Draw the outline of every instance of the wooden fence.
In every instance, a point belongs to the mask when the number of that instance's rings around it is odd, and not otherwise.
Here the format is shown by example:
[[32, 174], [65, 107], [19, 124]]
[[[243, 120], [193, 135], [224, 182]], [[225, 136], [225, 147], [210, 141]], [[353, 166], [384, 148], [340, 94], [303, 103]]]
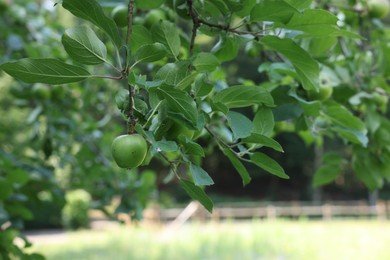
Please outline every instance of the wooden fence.
[[264, 219], [287, 218], [299, 218], [303, 217], [310, 218], [319, 218], [329, 220], [333, 218], [346, 217], [367, 217], [376, 218], [383, 220], [390, 218], [390, 201], [379, 201], [374, 205], [369, 205], [367, 201], [333, 201], [324, 203], [320, 205], [309, 202], [294, 201], [290, 202], [246, 203], [222, 203], [214, 205], [213, 213], [209, 213], [197, 202], [192, 202], [185, 207], [169, 208], [162, 208], [154, 206], [145, 210], [144, 215], [146, 221], [168, 223], [179, 225], [191, 219], [202, 221], [210, 220], [217, 221], [228, 219], [240, 220], [241, 219]]

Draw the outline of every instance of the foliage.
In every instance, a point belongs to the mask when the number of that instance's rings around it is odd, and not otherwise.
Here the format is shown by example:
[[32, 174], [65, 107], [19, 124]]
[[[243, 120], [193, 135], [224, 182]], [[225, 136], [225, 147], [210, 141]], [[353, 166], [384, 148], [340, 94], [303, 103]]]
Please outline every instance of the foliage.
[[66, 194], [66, 204], [62, 212], [62, 220], [65, 227], [71, 229], [86, 228], [89, 224], [89, 217], [88, 213], [90, 208], [91, 201], [91, 197], [89, 193], [81, 189], [70, 191]]
[[[384, 125], [387, 119], [380, 114], [386, 111], [385, 103], [381, 108], [371, 100], [375, 92], [387, 91], [385, 87], [378, 89], [380, 78], [386, 71], [371, 69], [369, 75], [356, 73], [356, 69], [378, 64], [359, 57], [360, 50], [369, 50], [374, 57], [378, 57], [364, 39], [367, 35], [359, 36], [360, 31], [323, 8], [330, 8], [327, 4], [323, 6], [312, 2], [278, 1], [212, 2], [205, 2], [188, 0], [182, 3], [192, 24], [191, 30], [177, 17], [169, 17], [170, 8], [175, 10], [177, 2], [165, 2], [141, 5], [141, 9], [134, 10], [134, 1], [129, 1], [128, 30], [118, 28], [114, 21], [96, 0], [83, 1], [63, 0], [61, 6], [75, 16], [90, 23], [67, 29], [62, 37], [62, 43], [67, 54], [75, 61], [76, 66], [53, 58], [28, 58], [2, 64], [1, 68], [12, 76], [29, 83], [62, 84], [77, 82], [93, 78], [103, 78], [121, 81], [125, 90], [118, 92], [117, 103], [127, 123], [128, 133], [137, 132], [145, 137], [151, 145], [148, 157], [159, 157], [169, 162], [173, 173], [190, 196], [198, 200], [211, 211], [210, 201], [201, 189], [195, 187], [213, 185], [213, 180], [200, 165], [203, 149], [189, 138], [183, 137], [173, 140], [168, 138], [172, 122], [185, 126], [189, 130], [204, 131], [213, 137], [243, 178], [244, 185], [250, 181], [244, 163], [251, 163], [270, 173], [283, 178], [289, 178], [280, 165], [273, 159], [260, 151], [265, 145], [281, 152], [281, 147], [272, 137], [275, 121], [288, 120], [296, 124], [296, 132], [315, 131], [317, 144], [325, 135], [340, 138], [353, 149], [352, 166], [358, 176], [371, 190], [381, 186], [386, 175], [385, 165], [369, 154], [368, 144], [379, 138], [381, 144], [379, 150], [384, 157], [388, 156], [383, 137], [376, 133], [380, 125]], [[259, 43], [262, 49], [259, 71], [267, 77], [261, 82], [238, 79], [230, 87], [222, 64], [237, 57], [239, 46]], [[168, 13], [154, 20], [154, 24], [132, 24], [133, 20], [148, 10], [158, 7]], [[359, 19], [371, 24], [366, 7], [349, 14], [347, 8], [330, 3], [331, 11], [343, 13], [351, 19]], [[343, 167], [331, 167], [331, 179], [321, 168], [316, 176], [316, 184], [330, 182]], [[321, 84], [334, 87], [335, 97], [328, 99], [332, 90], [323, 99], [311, 100], [310, 96], [319, 91]], [[197, 40], [202, 37], [219, 40], [210, 51]], [[165, 153], [180, 149], [180, 156], [174, 160], [170, 160]], [[372, 166], [370, 161], [358, 159], [364, 156], [373, 160], [378, 169], [371, 171]], [[177, 170], [180, 164], [186, 166], [189, 174], [182, 174]], [[241, 113], [239, 109], [251, 107], [252, 112], [250, 116]], [[377, 127], [366, 123], [366, 115]], [[190, 145], [198, 148], [194, 150], [185, 149]], [[328, 180], [317, 180], [325, 174]], [[360, 88], [351, 87], [355, 82]], [[353, 57], [349, 53], [359, 53]], [[320, 123], [326, 125], [318, 129]], [[352, 73], [359, 79], [354, 80]]]
[[[170, 167], [169, 173], [161, 178], [166, 183], [175, 181], [194, 199], [198, 200], [211, 212], [213, 205], [204, 188], [215, 183], [202, 164], [203, 159], [215, 149], [221, 150], [239, 174], [244, 186], [250, 182], [253, 168], [288, 180], [289, 175], [268, 152], [283, 152], [283, 148], [274, 138], [286, 126], [300, 135], [306, 144], [321, 147], [326, 151], [327, 139], [339, 139], [344, 148], [337, 154], [327, 153], [312, 179], [315, 187], [332, 182], [350, 169], [371, 191], [380, 188], [390, 179], [387, 161], [390, 156], [390, 124], [387, 113], [390, 48], [386, 45], [390, 34], [385, 22], [372, 15], [366, 1], [304, 1], [282, 0], [204, 1], [188, 0], [130, 1], [122, 4], [129, 10], [127, 27], [118, 27], [110, 14], [116, 4], [91, 0], [62, 0], [54, 9], [59, 18], [50, 15], [51, 10], [40, 4], [19, 0], [1, 4], [2, 19], [0, 25], [5, 33], [0, 36], [1, 69], [5, 72], [1, 77], [10, 81], [12, 97], [2, 96], [3, 105], [13, 114], [0, 120], [9, 128], [0, 130], [3, 158], [12, 158], [12, 173], [22, 163], [28, 179], [36, 184], [22, 186], [29, 202], [41, 203], [40, 192], [48, 192], [52, 198], [60, 197], [61, 190], [84, 188], [96, 202], [93, 206], [111, 214], [106, 207], [116, 195], [121, 200], [114, 212], [126, 212], [137, 218], [155, 190], [156, 177], [154, 172], [131, 170], [120, 170], [110, 158], [111, 141], [122, 132], [137, 133], [147, 140], [149, 147], [143, 166], [155, 163], [157, 159]], [[9, 180], [5, 169], [0, 176], [8, 193], [0, 201], [6, 207], [12, 207], [11, 194], [19, 192], [19, 183], [13, 179]], [[245, 53], [254, 60], [253, 67], [236, 68], [240, 73], [234, 73], [234, 63]], [[256, 79], [247, 78], [245, 72], [252, 70], [258, 75]], [[23, 82], [10, 80], [6, 73]], [[24, 207], [27, 201], [19, 201], [17, 205]], [[53, 199], [60, 207], [62, 201]], [[63, 48], [57, 48], [61, 41]]]

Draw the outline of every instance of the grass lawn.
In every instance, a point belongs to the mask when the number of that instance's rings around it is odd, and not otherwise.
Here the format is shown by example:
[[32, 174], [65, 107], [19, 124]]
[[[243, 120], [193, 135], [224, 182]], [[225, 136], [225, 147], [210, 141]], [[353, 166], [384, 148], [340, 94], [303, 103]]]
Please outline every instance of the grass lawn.
[[119, 227], [104, 231], [82, 231], [66, 233], [65, 238], [58, 242], [52, 241], [35, 243], [33, 250], [43, 253], [48, 259], [80, 259], [137, 259], [148, 260], [153, 259], [176, 260], [204, 260], [235, 259], [239, 260], [252, 259], [285, 259], [314, 260], [318, 259], [335, 260], [344, 259], [385, 260], [390, 259], [390, 222], [385, 222], [365, 220], [335, 220], [327, 222], [317, 221], [296, 221], [279, 220], [275, 221], [260, 221], [187, 224], [179, 229], [170, 231], [163, 228], [127, 227]]

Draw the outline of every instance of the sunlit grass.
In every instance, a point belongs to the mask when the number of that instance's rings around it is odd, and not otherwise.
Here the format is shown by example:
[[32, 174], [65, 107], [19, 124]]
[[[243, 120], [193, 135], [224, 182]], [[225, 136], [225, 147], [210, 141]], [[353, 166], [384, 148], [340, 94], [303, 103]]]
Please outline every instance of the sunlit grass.
[[279, 221], [257, 221], [238, 223], [226, 223], [188, 224], [179, 229], [170, 231], [163, 228], [127, 227], [114, 228], [107, 231], [82, 231], [67, 233], [65, 239], [60, 244], [53, 241], [35, 243], [34, 250], [41, 252], [50, 259], [171, 259], [260, 259], [337, 259], [370, 259], [381, 260], [390, 259], [390, 250], [388, 249], [390, 241], [390, 223], [375, 221], [333, 221], [327, 222], [315, 221]]

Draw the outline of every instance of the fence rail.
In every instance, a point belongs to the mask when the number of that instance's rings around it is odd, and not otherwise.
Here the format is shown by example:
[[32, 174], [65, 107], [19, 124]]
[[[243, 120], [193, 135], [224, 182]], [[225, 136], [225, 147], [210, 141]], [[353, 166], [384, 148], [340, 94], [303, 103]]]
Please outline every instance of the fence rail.
[[[383, 220], [390, 218], [390, 201], [378, 201], [375, 205], [371, 205], [366, 201], [331, 201], [318, 205], [308, 202], [292, 201], [294, 202], [242, 203], [221, 203], [214, 206], [213, 213], [209, 213], [201, 206], [196, 202], [190, 203], [187, 207], [169, 208], [162, 208], [154, 206], [145, 210], [144, 215], [146, 221], [159, 222], [178, 222], [182, 223], [190, 219], [203, 220], [210, 220], [217, 221], [225, 219], [246, 219], [257, 218], [274, 219], [280, 217], [286, 217], [297, 218], [301, 217], [316, 218], [322, 218], [328, 220], [337, 217], [374, 217]], [[184, 212], [191, 212], [191, 214], [181, 214]], [[176, 220], [180, 215], [180, 221]]]

